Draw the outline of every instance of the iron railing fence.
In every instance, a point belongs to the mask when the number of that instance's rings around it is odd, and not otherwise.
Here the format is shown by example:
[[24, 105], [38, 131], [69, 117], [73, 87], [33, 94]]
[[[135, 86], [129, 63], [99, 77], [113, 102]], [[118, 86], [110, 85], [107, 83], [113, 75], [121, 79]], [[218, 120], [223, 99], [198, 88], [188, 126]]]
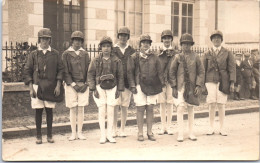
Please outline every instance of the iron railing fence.
[[[23, 80], [23, 74], [24, 66], [26, 62], [27, 54], [30, 54], [29, 53], [37, 48], [37, 43], [33, 44], [29, 44], [26, 42], [22, 43], [14, 42], [16, 43], [10, 42], [11, 43], [6, 42], [4, 46], [2, 46], [2, 69], [3, 73], [2, 78], [3, 82], [22, 82]], [[93, 44], [85, 45], [85, 49], [88, 53], [90, 58], [91, 59], [97, 56], [100, 52], [97, 45]], [[201, 56], [209, 49], [208, 47], [194, 46], [193, 45], [192, 50]], [[234, 53], [234, 54], [239, 52], [240, 53], [244, 54], [245, 52], [249, 52], [252, 50], [249, 48], [236, 48], [228, 47], [228, 49]], [[153, 46], [151, 47], [152, 51], [156, 51], [160, 49], [162, 47], [157, 46]], [[137, 52], [140, 49], [136, 49]]]

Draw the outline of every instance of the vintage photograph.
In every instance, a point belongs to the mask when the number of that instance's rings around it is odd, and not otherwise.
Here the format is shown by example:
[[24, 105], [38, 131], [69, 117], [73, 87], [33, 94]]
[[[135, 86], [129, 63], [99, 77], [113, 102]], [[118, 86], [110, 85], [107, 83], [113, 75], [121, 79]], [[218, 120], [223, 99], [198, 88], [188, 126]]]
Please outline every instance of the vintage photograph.
[[259, 48], [260, 0], [61, 0], [1, 0], [2, 25], [1, 75], [2, 105], [2, 161], [174, 161], [259, 161], [260, 152], [259, 111], [259, 71], [260, 57]]

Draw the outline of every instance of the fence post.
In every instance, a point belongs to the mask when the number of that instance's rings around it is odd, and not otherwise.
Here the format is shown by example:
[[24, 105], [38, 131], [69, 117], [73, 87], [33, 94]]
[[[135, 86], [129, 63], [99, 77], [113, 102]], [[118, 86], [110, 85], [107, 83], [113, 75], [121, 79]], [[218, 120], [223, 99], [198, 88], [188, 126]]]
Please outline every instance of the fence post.
[[20, 49], [18, 47], [19, 43], [16, 42], [16, 45], [15, 50], [16, 48], [15, 53], [16, 67], [15, 72], [16, 76], [15, 74], [16, 80], [19, 78], [18, 69], [19, 69], [18, 58], [19, 57], [17, 53], [20, 53]]
[[13, 82], [13, 46], [11, 41], [11, 55], [10, 59], [11, 63], [11, 82]]
[[5, 70], [6, 69], [5, 71], [7, 71], [8, 66], [7, 65], [8, 61], [7, 63], [8, 55], [8, 51], [7, 40], [6, 42], [6, 53], [5, 57], [6, 61], [6, 65], [4, 66], [6, 66]]
[[94, 59], [96, 56], [96, 48], [94, 43]]

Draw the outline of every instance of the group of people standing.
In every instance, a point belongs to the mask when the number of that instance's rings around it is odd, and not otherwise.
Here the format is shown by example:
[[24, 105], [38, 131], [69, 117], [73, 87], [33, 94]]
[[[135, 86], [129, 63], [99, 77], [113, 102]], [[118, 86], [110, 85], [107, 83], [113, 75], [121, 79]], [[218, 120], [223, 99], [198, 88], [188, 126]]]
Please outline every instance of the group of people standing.
[[[243, 85], [249, 90], [249, 99], [255, 100], [259, 100], [258, 99], [257, 95], [259, 94], [258, 87], [259, 89], [259, 58], [259, 53], [257, 49], [252, 49], [251, 51], [251, 55], [249, 52], [247, 52], [243, 55], [242, 53], [237, 53], [235, 54], [236, 64], [236, 79], [234, 96], [233, 100], [242, 100], [246, 99], [242, 97], [240, 91], [242, 83], [243, 81]], [[244, 60], [242, 60], [242, 59], [244, 55]]]
[[[222, 46], [223, 34], [219, 30], [214, 31], [210, 37], [213, 46], [202, 58], [190, 49], [194, 44], [193, 37], [189, 34], [183, 34], [180, 39], [181, 51], [176, 50], [172, 47], [173, 35], [170, 30], [164, 30], [161, 35], [161, 41], [164, 47], [155, 53], [150, 49], [152, 42], [151, 37], [147, 34], [140, 35], [139, 46], [140, 50], [136, 51], [127, 43], [130, 38], [130, 30], [126, 27], [121, 27], [117, 33], [118, 43], [114, 45], [110, 37], [105, 36], [101, 39], [98, 47], [101, 52], [96, 58], [90, 60], [88, 53], [83, 49], [84, 37], [83, 32], [77, 31], [73, 32], [71, 36], [71, 41], [72, 45], [61, 55], [54, 49], [50, 47], [51, 39], [51, 30], [46, 28], [40, 30], [38, 34], [39, 40], [39, 44], [38, 49], [30, 53], [28, 57], [24, 72], [25, 78], [25, 84], [29, 85], [32, 109], [36, 109], [35, 120], [36, 118], [37, 138], [36, 143], [41, 145], [42, 141], [41, 127], [42, 121], [42, 114], [44, 107], [47, 114], [47, 141], [53, 144], [52, 131], [52, 121], [53, 117], [52, 110], [55, 106], [55, 102], [60, 102], [60, 96], [65, 91], [65, 104], [70, 110], [70, 118], [72, 134], [69, 138], [70, 141], [78, 139], [82, 140], [86, 139], [82, 133], [82, 129], [84, 117], [84, 107], [88, 105], [90, 92], [93, 92], [93, 97], [98, 109], [98, 117], [100, 129], [100, 143], [103, 144], [107, 142], [116, 143], [116, 137], [126, 137], [125, 128], [127, 117], [127, 112], [132, 94], [136, 108], [137, 126], [138, 126], [137, 141], [145, 141], [143, 128], [144, 122], [144, 114], [146, 111], [147, 136], [150, 141], [157, 141], [152, 130], [154, 115], [154, 106], [158, 103], [160, 104], [161, 124], [161, 129], [158, 134], [168, 134], [172, 136], [173, 132], [170, 128], [172, 119], [173, 107], [177, 107], [177, 114], [178, 134], [177, 141], [182, 142], [184, 139], [184, 131], [183, 118], [184, 110], [187, 109], [188, 113], [189, 139], [193, 141], [198, 140], [193, 132], [194, 118], [194, 111], [193, 107], [199, 105], [199, 96], [203, 93], [207, 94], [207, 101], [209, 108], [210, 127], [207, 134], [211, 135], [215, 133], [214, 125], [215, 119], [215, 109], [219, 108], [219, 114], [220, 128], [219, 133], [223, 136], [228, 135], [224, 128], [225, 110], [225, 106], [228, 94], [234, 91], [234, 84], [236, 81], [236, 64], [233, 54]], [[120, 132], [118, 132], [117, 125], [117, 117], [119, 109], [121, 109], [121, 123]], [[106, 129], [105, 120], [107, 116], [107, 131]], [[56, 86], [50, 87], [51, 84]], [[65, 83], [63, 87], [63, 80]]]

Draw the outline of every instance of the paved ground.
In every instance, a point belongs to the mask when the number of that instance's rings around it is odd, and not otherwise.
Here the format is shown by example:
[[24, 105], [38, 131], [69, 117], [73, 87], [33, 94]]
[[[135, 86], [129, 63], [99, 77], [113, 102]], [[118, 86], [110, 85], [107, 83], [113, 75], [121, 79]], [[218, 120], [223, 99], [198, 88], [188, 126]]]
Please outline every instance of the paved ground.
[[[153, 142], [149, 141], [146, 136], [144, 142], [140, 142], [136, 141], [137, 126], [129, 126], [126, 130], [129, 136], [126, 138], [117, 138], [117, 143], [113, 144], [107, 143], [103, 145], [99, 144], [99, 130], [95, 130], [85, 131], [84, 134], [87, 138], [87, 140], [79, 140], [71, 142], [66, 139], [70, 136], [70, 134], [60, 135], [55, 135], [54, 138], [56, 142], [53, 144], [46, 143], [46, 137], [43, 137], [43, 144], [39, 145], [35, 145], [35, 138], [31, 137], [20, 139], [5, 140], [2, 144], [2, 159], [6, 161], [29, 160], [255, 160], [259, 159], [259, 112], [253, 113], [231, 115], [226, 117], [226, 127], [229, 134], [226, 138], [218, 134], [218, 122], [216, 124], [216, 130], [217, 134], [210, 136], [205, 135], [208, 125], [208, 118], [196, 119], [195, 122], [195, 129], [198, 140], [194, 142], [187, 139], [187, 128], [185, 141], [181, 143], [176, 141], [177, 134], [176, 131], [176, 122], [173, 123], [172, 127], [175, 131], [174, 135], [166, 135], [160, 136], [156, 134], [157, 141]], [[154, 124], [154, 134], [159, 132], [160, 123]]]

